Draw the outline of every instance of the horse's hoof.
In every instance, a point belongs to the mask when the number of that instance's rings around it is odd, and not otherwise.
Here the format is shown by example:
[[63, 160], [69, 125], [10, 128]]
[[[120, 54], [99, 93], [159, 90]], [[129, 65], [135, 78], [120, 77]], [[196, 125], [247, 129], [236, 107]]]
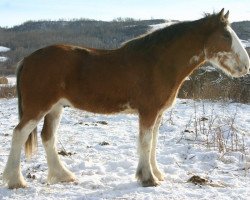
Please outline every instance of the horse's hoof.
[[74, 174], [71, 174], [70, 176], [66, 178], [59, 182], [75, 182], [76, 180], [76, 178]]
[[149, 174], [145, 173], [144, 171], [144, 174], [142, 169], [138, 169], [140, 170], [137, 170], [136, 175], [136, 177], [140, 183], [141, 183], [143, 187], [147, 187], [156, 186], [160, 184], [157, 177], [152, 173], [150, 171]]
[[161, 184], [160, 183], [160, 182], [154, 179], [148, 179], [150, 180], [142, 181], [141, 183], [143, 187], [155, 187]]
[[5, 183], [6, 181], [9, 189], [14, 189], [23, 188], [27, 187], [27, 185], [26, 181], [22, 178], [18, 179], [16, 179], [12, 181], [13, 180], [7, 180], [9, 181], [5, 180]]
[[10, 189], [26, 188], [27, 187], [27, 183], [25, 182], [21, 182], [23, 183], [18, 183], [10, 184], [9, 182], [8, 187]]
[[16, 174], [13, 172], [12, 174], [6, 170], [5, 170], [3, 174], [3, 181], [5, 184], [6, 182], [9, 189], [14, 189], [23, 188], [27, 187], [27, 184], [23, 176], [19, 173], [20, 174]]
[[164, 173], [160, 172], [162, 171], [156, 170], [158, 171], [154, 171], [154, 174], [156, 178], [160, 181], [164, 181], [165, 177]]
[[48, 177], [48, 183], [53, 184], [60, 182], [72, 182], [76, 181], [76, 178], [74, 174], [68, 170], [66, 170], [64, 171], [59, 174], [53, 174], [55, 175], [49, 174]]

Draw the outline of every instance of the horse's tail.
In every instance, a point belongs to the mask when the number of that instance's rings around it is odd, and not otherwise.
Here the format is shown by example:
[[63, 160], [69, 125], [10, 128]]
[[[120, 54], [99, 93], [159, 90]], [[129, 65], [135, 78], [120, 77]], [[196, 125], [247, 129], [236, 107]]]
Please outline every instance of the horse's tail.
[[[23, 115], [22, 100], [22, 98], [20, 86], [20, 77], [22, 72], [24, 61], [25, 60], [21, 60], [17, 65], [16, 78], [17, 76], [16, 84], [16, 88], [18, 100], [18, 107], [19, 119], [20, 121]], [[35, 128], [30, 134], [26, 142], [25, 143], [25, 154], [27, 158], [30, 158], [35, 151], [36, 153], [37, 147], [37, 128]]]

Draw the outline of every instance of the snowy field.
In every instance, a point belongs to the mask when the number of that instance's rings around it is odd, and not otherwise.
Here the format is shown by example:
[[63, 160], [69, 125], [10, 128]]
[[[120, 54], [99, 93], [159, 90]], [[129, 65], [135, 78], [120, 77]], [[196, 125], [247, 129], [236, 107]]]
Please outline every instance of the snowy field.
[[[28, 162], [23, 155], [21, 161], [23, 173], [28, 183], [28, 188], [12, 190], [7, 189], [0, 179], [0, 199], [34, 199], [38, 200], [47, 199], [88, 199], [95, 200], [106, 199], [151, 200], [160, 199], [164, 200], [169, 199], [183, 200], [188, 199], [216, 199], [225, 200], [234, 199], [245, 200], [250, 198], [250, 174], [249, 170], [250, 164], [249, 150], [250, 142], [250, 105], [234, 103], [197, 102], [190, 100], [182, 100], [178, 99], [174, 107], [165, 113], [160, 129], [158, 151], [158, 160], [160, 168], [165, 172], [166, 178], [159, 187], [142, 188], [135, 179], [135, 174], [138, 158], [136, 148], [138, 131], [137, 115], [119, 115], [103, 116], [84, 112], [69, 108], [65, 108], [58, 134], [58, 150], [66, 151], [69, 155], [60, 157], [71, 171], [75, 173], [78, 178], [77, 182], [68, 184], [64, 183], [50, 185], [46, 184], [47, 168], [45, 153], [39, 137], [38, 153]], [[17, 123], [17, 99], [0, 99], [0, 142], [0, 176], [1, 177], [10, 147], [12, 130]], [[194, 174], [206, 180], [204, 184], [194, 184], [188, 181]], [[216, 135], [221, 136], [216, 139], [219, 145], [215, 142], [211, 142]], [[41, 123], [38, 129], [41, 130]]]

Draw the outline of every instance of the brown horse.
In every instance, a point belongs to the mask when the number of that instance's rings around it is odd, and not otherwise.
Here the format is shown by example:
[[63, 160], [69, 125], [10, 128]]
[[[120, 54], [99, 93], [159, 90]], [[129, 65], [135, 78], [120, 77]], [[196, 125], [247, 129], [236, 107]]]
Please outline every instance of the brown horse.
[[224, 9], [217, 14], [209, 15], [199, 20], [175, 24], [127, 42], [120, 48], [113, 50], [101, 50], [62, 45], [56, 45], [43, 48], [33, 53], [21, 61], [18, 66], [17, 77], [17, 86], [19, 106], [20, 121], [14, 130], [10, 153], [3, 176], [9, 188], [25, 187], [26, 183], [21, 173], [20, 162], [21, 148], [25, 144], [26, 155], [30, 156], [35, 148], [36, 140], [35, 133], [38, 122], [44, 117], [44, 125], [41, 134], [47, 157], [48, 169], [48, 179], [50, 183], [75, 181], [75, 176], [61, 162], [57, 153], [56, 142], [56, 131], [58, 127], [63, 107], [69, 106], [96, 113], [108, 114], [122, 112], [135, 113], [139, 115], [139, 162], [136, 175], [143, 186], [155, 186], [164, 179], [163, 173], [159, 170], [156, 160], [156, 150], [158, 130], [163, 111], [170, 107], [173, 103], [180, 87], [184, 80], [195, 69], [206, 61], [210, 61], [230, 75], [238, 77], [249, 72], [249, 58], [235, 33], [230, 27], [228, 21], [228, 11], [224, 16]]

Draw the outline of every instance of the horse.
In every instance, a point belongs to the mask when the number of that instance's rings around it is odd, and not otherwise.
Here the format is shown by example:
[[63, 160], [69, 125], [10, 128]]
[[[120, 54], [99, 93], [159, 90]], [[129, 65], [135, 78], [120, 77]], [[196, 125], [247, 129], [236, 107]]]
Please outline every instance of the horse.
[[187, 76], [205, 62], [209, 61], [229, 75], [235, 77], [243, 76], [249, 72], [249, 57], [236, 34], [230, 26], [228, 19], [229, 11], [225, 14], [223, 8], [220, 12], [207, 15], [197, 20], [177, 23], [131, 40], [125, 43], [120, 48], [107, 50], [81, 47], [70, 45], [54, 45], [45, 47], [38, 50], [26, 57], [18, 63], [17, 72], [17, 89], [18, 95], [19, 121], [13, 132], [11, 148], [5, 169], [3, 173], [3, 179], [9, 188], [20, 188], [28, 186], [21, 172], [20, 162], [21, 150], [24, 145], [26, 156], [30, 157], [36, 149], [36, 129], [38, 122], [44, 118], [44, 124], [41, 132], [42, 142], [45, 149], [48, 167], [48, 182], [52, 184], [59, 182], [69, 182], [77, 180], [75, 175], [61, 162], [57, 152], [56, 141], [56, 132], [59, 125], [63, 107], [68, 106], [95, 113], [106, 114], [112, 114], [122, 112], [137, 114], [139, 123], [139, 135], [138, 139], [139, 159], [136, 174], [139, 183], [143, 186], [158, 186], [165, 176], [158, 166], [156, 156], [156, 150], [159, 126], [162, 118], [163, 112], [174, 104], [179, 89]]

